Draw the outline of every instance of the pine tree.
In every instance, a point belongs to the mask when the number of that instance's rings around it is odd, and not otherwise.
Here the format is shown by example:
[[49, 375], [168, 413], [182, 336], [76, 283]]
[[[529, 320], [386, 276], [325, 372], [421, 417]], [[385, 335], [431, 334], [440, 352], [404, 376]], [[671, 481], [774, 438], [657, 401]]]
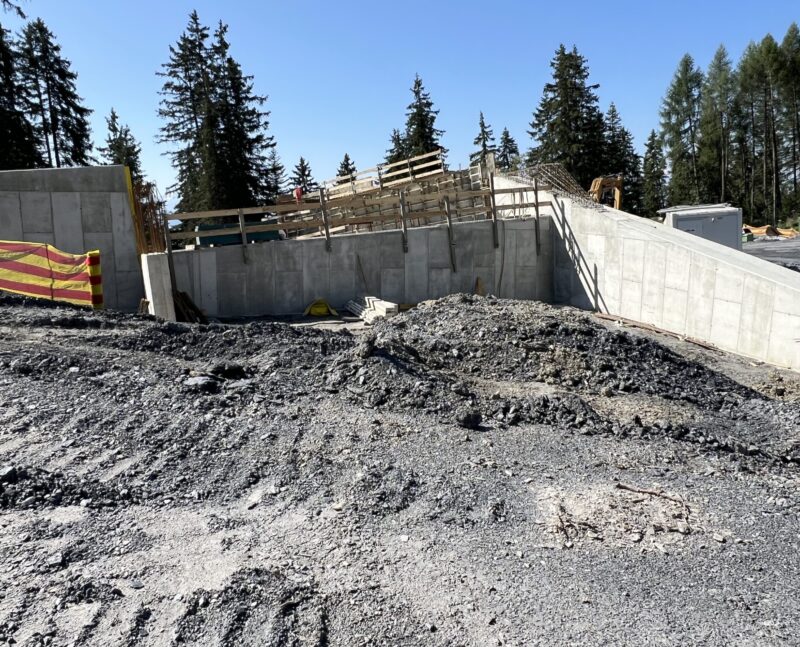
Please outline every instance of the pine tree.
[[696, 66], [692, 57], [687, 53], [681, 60], [663, 103], [661, 111], [662, 131], [667, 148], [671, 174], [670, 183], [670, 201], [674, 204], [688, 203], [695, 204], [699, 202], [701, 194], [698, 154], [700, 109], [703, 74]]
[[725, 202], [729, 196], [728, 176], [730, 164], [732, 111], [735, 94], [735, 82], [731, 62], [724, 47], [720, 45], [709, 67], [702, 90], [702, 97], [699, 130], [698, 161], [701, 185], [700, 200]]
[[272, 147], [267, 156], [267, 167], [265, 183], [265, 190], [267, 194], [267, 200], [273, 203], [277, 201], [277, 197], [282, 193], [287, 182], [285, 174], [285, 169], [278, 156], [276, 148]]
[[439, 111], [433, 109], [433, 103], [428, 92], [424, 88], [421, 78], [417, 74], [411, 89], [413, 97], [412, 103], [408, 105], [406, 116], [406, 126], [404, 138], [406, 157], [413, 157], [434, 151], [441, 148], [439, 141], [444, 132], [435, 127], [435, 122]]
[[133, 182], [138, 183], [143, 180], [140, 157], [141, 151], [141, 146], [133, 136], [128, 126], [120, 124], [116, 111], [112, 108], [110, 114], [106, 119], [108, 131], [105, 146], [97, 149], [108, 164], [124, 165], [129, 168]]
[[398, 129], [393, 129], [390, 140], [390, 149], [387, 150], [385, 158], [386, 164], [392, 164], [408, 158], [408, 145], [405, 138]]
[[531, 123], [530, 135], [537, 143], [529, 157], [530, 161], [537, 163], [560, 162], [582, 186], [588, 187], [594, 177], [600, 173], [603, 166], [603, 116], [598, 107], [598, 100], [593, 90], [596, 86], [588, 86], [587, 81], [589, 73], [585, 58], [574, 47], [569, 53], [562, 43], [550, 64], [553, 71], [553, 82], [545, 85], [542, 98]]
[[518, 160], [520, 153], [517, 143], [511, 136], [507, 128], [504, 128], [500, 136], [499, 147], [496, 156], [497, 167], [503, 170], [508, 170], [515, 166]]
[[269, 113], [262, 109], [267, 97], [256, 95], [253, 90], [253, 77], [244, 75], [240, 64], [231, 57], [229, 52], [230, 46], [226, 38], [227, 26], [220, 22], [215, 33], [212, 48], [213, 100], [219, 121], [216, 137], [221, 163], [218, 174], [223, 194], [220, 199], [228, 207], [240, 207], [253, 206], [268, 199], [269, 190], [263, 183], [268, 170], [268, 152], [275, 146], [274, 139], [267, 134]]
[[791, 192], [792, 206], [795, 213], [800, 213], [800, 30], [797, 24], [792, 22], [781, 44], [784, 66], [780, 79], [783, 97], [784, 113], [784, 130], [788, 135], [787, 139], [788, 149], [786, 155], [788, 167], [787, 177], [790, 181], [789, 187]]
[[476, 162], [485, 163], [487, 156], [497, 150], [494, 144], [494, 137], [492, 128], [486, 124], [483, 113], [481, 110], [479, 118], [479, 133], [473, 141], [473, 144], [479, 147], [478, 150], [470, 155], [470, 162]]
[[298, 163], [294, 168], [293, 173], [289, 180], [291, 185], [296, 188], [298, 187], [302, 189], [304, 195], [314, 191], [318, 188], [318, 184], [314, 181], [310, 167], [307, 161], [301, 156]]
[[76, 89], [77, 74], [70, 69], [70, 62], [61, 56], [61, 47], [54, 41], [54, 36], [40, 18], [24, 26], [19, 54], [19, 69], [21, 84], [24, 90], [23, 100], [27, 103], [26, 107], [33, 120], [36, 135], [47, 164], [54, 167], [89, 165], [92, 148], [88, 118], [92, 111], [84, 107]]
[[212, 80], [207, 42], [209, 35], [208, 28], [200, 24], [198, 13], [194, 10], [190, 15], [189, 24], [174, 46], [170, 46], [170, 58], [158, 75], [164, 79], [158, 113], [164, 122], [160, 129], [159, 143], [165, 143], [174, 146], [169, 155], [177, 174], [176, 183], [167, 190], [178, 195], [177, 210], [187, 212], [215, 209], [221, 207], [215, 197], [217, 160], [219, 156], [215, 140], [210, 135], [216, 128], [211, 92]]
[[621, 118], [614, 103], [612, 102], [605, 118], [604, 136], [605, 140], [604, 164], [608, 172], [623, 174], [623, 209], [630, 213], [638, 214], [642, 213], [642, 172], [641, 159], [634, 147], [632, 134], [622, 124]]
[[652, 130], [647, 140], [643, 164], [642, 208], [641, 215], [650, 216], [655, 216], [658, 210], [666, 206], [666, 163], [662, 149], [662, 144], [654, 130]]
[[3, 10], [3, 11], [16, 13], [15, 14], [20, 18], [25, 20], [26, 16], [19, 5], [14, 3], [9, 0], [0, 0], [0, 6]]
[[348, 153], [345, 153], [344, 157], [337, 170], [336, 177], [347, 178], [340, 181], [340, 183], [350, 183], [350, 176], [356, 173], [356, 167], [354, 163], [350, 158]]
[[8, 32], [0, 25], [0, 140], [3, 144], [0, 148], [0, 169], [29, 169], [41, 165], [42, 161], [37, 146], [34, 130], [24, 111], [24, 106], [17, 68], [17, 54], [14, 50]]

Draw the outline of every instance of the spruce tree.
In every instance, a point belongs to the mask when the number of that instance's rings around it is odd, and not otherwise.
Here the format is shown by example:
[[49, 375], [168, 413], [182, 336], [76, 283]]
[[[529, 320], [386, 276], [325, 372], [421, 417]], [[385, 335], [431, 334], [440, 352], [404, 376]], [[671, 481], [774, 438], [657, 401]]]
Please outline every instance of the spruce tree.
[[509, 133], [508, 128], [504, 128], [500, 136], [499, 147], [496, 156], [497, 167], [503, 170], [508, 170], [515, 166], [520, 153], [517, 143]]
[[41, 165], [42, 161], [37, 146], [34, 130], [24, 111], [24, 103], [17, 68], [17, 53], [13, 48], [8, 31], [0, 25], [0, 143], [0, 170], [9, 169], [29, 169]]
[[398, 129], [393, 129], [390, 139], [390, 149], [387, 150], [385, 158], [386, 164], [392, 164], [408, 158], [408, 145], [405, 138]]
[[486, 124], [483, 113], [481, 110], [479, 118], [479, 130], [478, 134], [473, 141], [474, 145], [478, 146], [478, 150], [470, 155], [470, 162], [476, 162], [485, 163], [487, 156], [497, 150], [494, 144], [494, 137], [492, 128]]
[[632, 134], [622, 124], [621, 117], [612, 101], [606, 115], [604, 133], [605, 141], [604, 164], [608, 172], [623, 174], [623, 210], [639, 215], [642, 211], [642, 161], [635, 149]]
[[92, 148], [88, 118], [92, 111], [83, 106], [75, 84], [78, 75], [70, 69], [70, 62], [61, 55], [61, 47], [54, 41], [54, 36], [40, 18], [24, 26], [22, 33], [19, 54], [19, 74], [27, 109], [32, 118], [39, 145], [48, 165], [58, 167], [88, 165]]
[[585, 58], [579, 54], [575, 46], [569, 53], [562, 43], [551, 62], [553, 73], [553, 82], [545, 85], [542, 98], [532, 120], [529, 133], [536, 143], [528, 159], [535, 163], [561, 163], [582, 186], [588, 187], [592, 179], [603, 172], [603, 116], [599, 109], [597, 96], [593, 91], [594, 87], [587, 84], [589, 73]]
[[318, 187], [317, 183], [314, 181], [310, 167], [307, 161], [301, 156], [298, 163], [294, 168], [293, 173], [289, 181], [293, 188], [300, 187], [305, 195], [316, 190]]
[[643, 163], [642, 202], [641, 216], [655, 216], [658, 210], [666, 206], [666, 163], [662, 149], [662, 144], [654, 130], [652, 130], [647, 140]]
[[702, 90], [702, 98], [699, 131], [698, 161], [701, 184], [700, 200], [725, 202], [728, 198], [728, 179], [730, 162], [732, 109], [735, 95], [735, 82], [731, 63], [725, 48], [721, 45], [717, 50], [708, 70]]
[[272, 147], [267, 156], [267, 167], [265, 183], [265, 190], [267, 194], [267, 200], [274, 203], [283, 191], [286, 184], [285, 168], [281, 162], [275, 147]]
[[349, 176], [350, 176], [356, 173], [356, 167], [354, 163], [350, 158], [348, 153], [345, 153], [344, 157], [337, 170], [336, 176], [344, 179], [339, 183], [349, 183]]
[[439, 141], [444, 132], [435, 127], [435, 122], [439, 111], [433, 109], [433, 103], [428, 92], [424, 88], [421, 78], [417, 74], [411, 89], [414, 98], [407, 108], [404, 141], [405, 153], [407, 157], [413, 157], [434, 151], [441, 148]]
[[789, 136], [786, 138], [788, 149], [786, 156], [788, 167], [786, 174], [793, 202], [791, 206], [795, 213], [800, 213], [800, 30], [797, 24], [792, 22], [781, 44], [781, 51], [784, 64], [780, 80], [783, 98], [784, 116], [784, 131]]
[[0, 0], [0, 6], [3, 10], [3, 11], [15, 13], [19, 18], [23, 19], [27, 18], [19, 5], [14, 3], [9, 0]]
[[128, 126], [120, 124], [116, 111], [112, 108], [110, 114], [106, 119], [108, 131], [105, 146], [97, 150], [108, 164], [128, 166], [132, 179], [136, 184], [143, 180], [140, 156], [141, 152], [141, 147], [139, 143], [133, 136]]
[[700, 111], [703, 74], [696, 66], [692, 57], [687, 53], [681, 60], [668, 90], [661, 109], [661, 121], [663, 138], [667, 147], [671, 175], [670, 184], [670, 200], [672, 204], [695, 204], [699, 202], [701, 194], [701, 187], [698, 157]]

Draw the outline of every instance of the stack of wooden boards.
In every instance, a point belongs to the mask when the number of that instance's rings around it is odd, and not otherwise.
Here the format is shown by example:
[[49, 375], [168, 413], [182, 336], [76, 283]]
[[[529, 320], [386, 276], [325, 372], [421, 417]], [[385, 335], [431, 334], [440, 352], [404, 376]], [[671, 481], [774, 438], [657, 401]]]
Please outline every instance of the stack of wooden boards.
[[369, 324], [378, 318], [389, 318], [398, 314], [400, 308], [397, 304], [374, 297], [367, 296], [362, 300], [356, 301], [350, 300], [345, 306], [347, 310], [356, 316], [362, 319]]

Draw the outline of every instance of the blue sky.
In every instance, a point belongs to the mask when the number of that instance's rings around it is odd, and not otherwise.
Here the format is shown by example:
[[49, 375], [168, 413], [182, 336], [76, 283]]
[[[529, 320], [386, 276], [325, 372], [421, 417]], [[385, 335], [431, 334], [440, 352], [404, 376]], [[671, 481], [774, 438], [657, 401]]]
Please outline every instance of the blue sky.
[[[602, 109], [614, 100], [640, 151], [650, 129], [657, 127], [660, 102], [681, 56], [688, 51], [704, 69], [720, 43], [724, 43], [735, 61], [748, 43], [770, 32], [780, 41], [792, 21], [800, 21], [798, 0], [772, 0], [755, 5], [741, 0], [582, 2], [462, 1], [338, 2], [166, 0], [156, 1], [22, 0], [29, 17], [41, 17], [52, 30], [79, 75], [78, 89], [93, 113], [93, 137], [98, 144], [105, 135], [104, 119], [112, 105], [142, 143], [144, 169], [164, 189], [174, 177], [163, 147], [155, 142], [160, 123], [157, 113], [161, 81], [155, 74], [168, 57], [168, 48], [185, 28], [190, 10], [197, 9], [204, 24], [228, 23], [233, 55], [255, 79], [256, 91], [269, 96], [270, 129], [287, 170], [305, 155], [317, 179], [331, 178], [346, 151], [362, 169], [382, 161], [392, 127], [402, 128], [414, 75], [419, 72], [440, 113], [437, 125], [444, 130], [451, 166], [466, 165], [481, 109], [497, 135], [506, 125], [524, 150], [531, 144], [526, 131], [544, 84], [550, 79], [549, 62], [559, 44], [575, 45], [588, 60], [592, 83], [597, 83]], [[4, 27], [17, 31], [22, 22], [10, 14], [0, 14]]]

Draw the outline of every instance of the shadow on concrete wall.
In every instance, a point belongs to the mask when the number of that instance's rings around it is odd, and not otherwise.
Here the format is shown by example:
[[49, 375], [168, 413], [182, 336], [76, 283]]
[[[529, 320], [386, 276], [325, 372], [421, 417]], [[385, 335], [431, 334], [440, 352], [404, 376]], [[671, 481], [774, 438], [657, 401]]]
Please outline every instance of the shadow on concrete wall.
[[[610, 312], [601, 293], [598, 278], [598, 270], [596, 264], [589, 264], [582, 252], [577, 239], [566, 217], [564, 201], [559, 199], [557, 195], [553, 194], [553, 209], [556, 221], [559, 226], [556, 235], [560, 235], [562, 239], [562, 246], [556, 245], [556, 260], [561, 253], [570, 262], [557, 266], [554, 279], [558, 281], [565, 280], [569, 282], [566, 288], [567, 297], [565, 302], [605, 313]], [[561, 270], [565, 270], [569, 273], [562, 279]], [[559, 291], [556, 287], [556, 299], [558, 303]]]

